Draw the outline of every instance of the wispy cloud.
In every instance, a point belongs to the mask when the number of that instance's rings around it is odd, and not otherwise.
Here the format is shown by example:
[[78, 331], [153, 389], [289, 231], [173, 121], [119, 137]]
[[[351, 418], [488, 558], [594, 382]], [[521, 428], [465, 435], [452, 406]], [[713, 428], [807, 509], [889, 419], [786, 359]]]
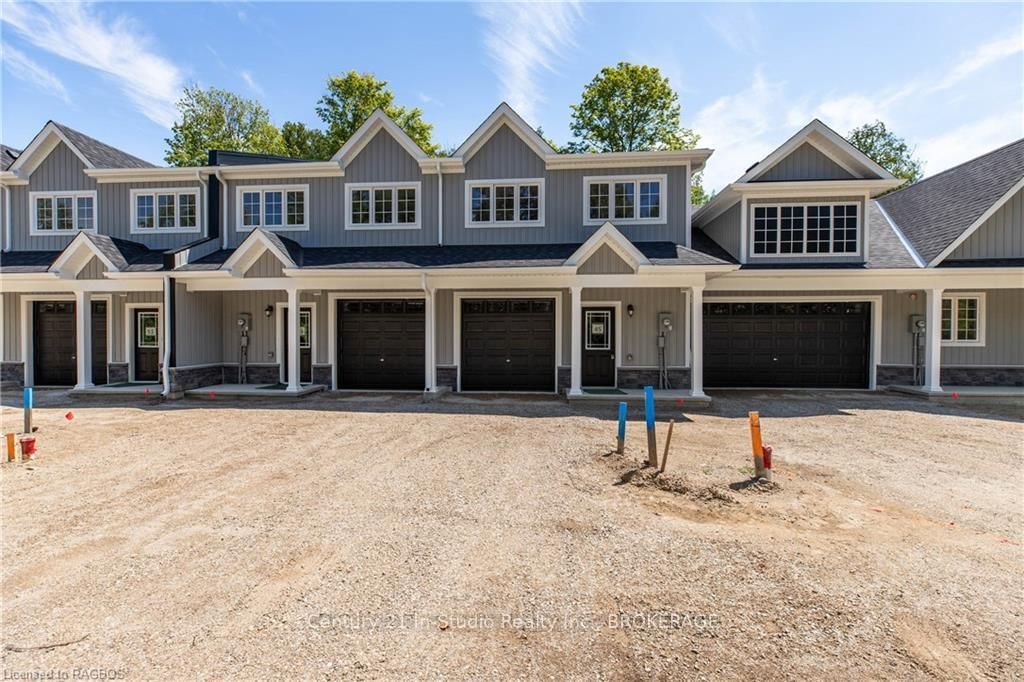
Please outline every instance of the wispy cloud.
[[575, 34], [577, 25], [582, 19], [581, 5], [577, 2], [558, 3], [485, 3], [477, 5], [477, 14], [488, 24], [484, 34], [484, 42], [501, 85], [503, 98], [525, 119], [535, 126], [537, 107], [544, 99], [539, 82], [539, 73], [543, 71], [556, 72], [557, 63], [568, 49], [576, 47]]
[[175, 104], [183, 87], [183, 74], [178, 66], [158, 54], [141, 26], [126, 15], [105, 16], [94, 5], [73, 3], [49, 4], [32, 4], [20, 2], [5, 2], [0, 18], [36, 47], [73, 62], [95, 69], [114, 81], [133, 106], [151, 120], [169, 128], [177, 116]]
[[437, 98], [422, 91], [417, 92], [417, 97], [421, 103], [426, 104], [432, 104], [436, 106], [443, 106], [443, 103], [438, 100]]
[[930, 91], [935, 92], [949, 89], [985, 68], [1001, 60], [1024, 52], [1024, 42], [1021, 38], [1020, 31], [998, 37], [977, 47], [968, 53], [950, 70], [946, 76], [932, 86]]
[[1001, 112], [987, 115], [973, 122], [924, 140], [917, 148], [917, 153], [925, 162], [925, 171], [930, 174], [942, 171], [1021, 137], [1024, 132], [1019, 108], [1011, 106]]
[[64, 84], [59, 77], [20, 51], [8, 44], [2, 44], [2, 61], [11, 76], [31, 84], [43, 91], [60, 98], [66, 103], [70, 105], [70, 100]]
[[250, 71], [246, 70], [241, 70], [239, 74], [248, 87], [256, 94], [261, 97], [265, 97], [265, 92], [261, 85], [254, 78]]
[[760, 45], [762, 31], [760, 21], [754, 7], [750, 5], [728, 4], [719, 4], [711, 11], [704, 14], [704, 20], [721, 40], [734, 51], [745, 54], [756, 52]]

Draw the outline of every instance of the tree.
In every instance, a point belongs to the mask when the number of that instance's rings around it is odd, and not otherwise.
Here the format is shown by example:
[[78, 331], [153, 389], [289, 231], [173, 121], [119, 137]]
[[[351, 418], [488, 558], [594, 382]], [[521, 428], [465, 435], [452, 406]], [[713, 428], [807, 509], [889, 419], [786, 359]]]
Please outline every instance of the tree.
[[[701, 137], [694, 131], [681, 125], [681, 109], [676, 93], [657, 67], [620, 62], [615, 67], [604, 67], [584, 89], [580, 103], [571, 106], [572, 114], [570, 129], [575, 139], [568, 144], [568, 149], [576, 153], [671, 150], [693, 149]], [[699, 178], [695, 176], [692, 183], [691, 203], [698, 205], [707, 199]]]
[[182, 118], [172, 126], [172, 137], [164, 139], [168, 146], [165, 161], [172, 166], [190, 166], [205, 165], [208, 160], [208, 150], [217, 149], [255, 153], [284, 154], [284, 145], [280, 131], [272, 124], [268, 111], [257, 101], [243, 98], [231, 92], [211, 87], [205, 90], [196, 85], [185, 87], [182, 98], [176, 103]]
[[913, 156], [914, 151], [903, 138], [897, 136], [878, 119], [873, 123], [865, 124], [851, 131], [848, 136], [848, 141], [881, 166], [898, 178], [905, 180], [905, 184], [918, 181], [923, 175], [921, 161]]
[[422, 119], [422, 110], [417, 107], [407, 108], [394, 104], [394, 94], [388, 87], [387, 81], [378, 80], [371, 73], [361, 74], [353, 70], [343, 75], [328, 78], [326, 92], [319, 101], [315, 111], [326, 126], [326, 138], [335, 151], [340, 148], [377, 108], [381, 109], [427, 153], [433, 156], [440, 154], [440, 146], [431, 140], [433, 126]]
[[327, 135], [320, 129], [308, 127], [300, 122], [287, 121], [282, 125], [281, 130], [285, 153], [289, 157], [313, 160], [329, 160], [338, 149], [332, 147]]

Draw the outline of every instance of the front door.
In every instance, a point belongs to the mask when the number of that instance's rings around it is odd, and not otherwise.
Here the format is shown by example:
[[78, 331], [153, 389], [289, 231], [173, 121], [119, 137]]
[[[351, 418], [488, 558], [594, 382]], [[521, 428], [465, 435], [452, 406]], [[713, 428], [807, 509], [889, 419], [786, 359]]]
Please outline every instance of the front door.
[[134, 381], [141, 382], [155, 382], [159, 380], [159, 311], [155, 309], [135, 309], [134, 320]]
[[[300, 345], [300, 383], [312, 383], [311, 342], [312, 335], [311, 328], [312, 310], [300, 307], [299, 329]], [[286, 383], [289, 379], [290, 364], [288, 358], [289, 341], [288, 336], [288, 308], [284, 306], [283, 311], [284, 326], [283, 341], [283, 353], [280, 360], [284, 365], [284, 379]]]
[[47, 302], [33, 302], [33, 364], [34, 384], [38, 386], [73, 386], [76, 382], [77, 371], [76, 362], [76, 336], [75, 303], [70, 301], [61, 301]]
[[595, 307], [583, 309], [582, 385], [592, 387], [612, 387], [616, 386], [615, 309], [610, 307]]
[[92, 349], [92, 382], [97, 385], [107, 384], [107, 301], [93, 301], [91, 305], [92, 309], [91, 327]]

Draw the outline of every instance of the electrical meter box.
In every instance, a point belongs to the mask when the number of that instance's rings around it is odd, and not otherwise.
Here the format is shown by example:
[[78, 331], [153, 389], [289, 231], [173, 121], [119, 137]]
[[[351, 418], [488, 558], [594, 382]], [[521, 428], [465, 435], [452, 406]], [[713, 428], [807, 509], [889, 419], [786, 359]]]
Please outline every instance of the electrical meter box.
[[659, 334], [663, 332], [667, 333], [673, 331], [673, 317], [672, 313], [664, 312], [660, 312], [658, 315], [658, 321], [657, 325]]
[[909, 327], [908, 331], [911, 333], [925, 333], [925, 323], [924, 316], [919, 314], [911, 314], [909, 317]]

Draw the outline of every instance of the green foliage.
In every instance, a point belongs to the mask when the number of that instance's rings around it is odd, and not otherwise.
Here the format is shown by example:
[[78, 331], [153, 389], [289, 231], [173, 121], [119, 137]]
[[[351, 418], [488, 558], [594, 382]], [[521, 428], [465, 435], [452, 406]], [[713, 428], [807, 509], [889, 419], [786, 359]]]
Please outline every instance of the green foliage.
[[300, 122], [287, 121], [282, 125], [281, 130], [286, 156], [311, 160], [329, 160], [337, 150], [324, 132], [316, 128], [311, 128]]
[[424, 151], [433, 156], [440, 155], [440, 146], [431, 140], [433, 126], [422, 119], [422, 110], [417, 107], [407, 108], [394, 104], [394, 93], [389, 89], [386, 81], [378, 80], [371, 74], [361, 74], [353, 70], [341, 76], [333, 76], [328, 79], [326, 91], [316, 106], [316, 113], [326, 126], [326, 138], [335, 151], [342, 146], [376, 109], [381, 109], [419, 145]]
[[211, 87], [205, 90], [195, 85], [186, 87], [177, 105], [182, 118], [173, 125], [171, 137], [165, 140], [168, 146], [164, 161], [173, 166], [201, 166], [208, 162], [208, 150], [215, 149], [256, 153], [283, 154], [285, 150], [282, 134], [271, 121], [268, 111], [257, 101], [243, 98], [231, 92]]
[[[701, 138], [696, 132], [681, 125], [681, 107], [676, 93], [657, 67], [620, 62], [615, 67], [604, 67], [584, 89], [579, 103], [571, 106], [572, 115], [570, 129], [575, 139], [562, 150], [574, 153], [673, 150], [693, 149]], [[702, 205], [708, 198], [701, 184], [699, 174], [692, 181], [691, 198], [694, 205]]]
[[918, 181], [923, 175], [921, 161], [914, 157], [914, 151], [903, 138], [897, 136], [882, 122], [877, 120], [873, 123], [865, 124], [851, 131], [847, 137], [852, 144], [881, 166], [898, 178], [905, 180], [905, 184]]

